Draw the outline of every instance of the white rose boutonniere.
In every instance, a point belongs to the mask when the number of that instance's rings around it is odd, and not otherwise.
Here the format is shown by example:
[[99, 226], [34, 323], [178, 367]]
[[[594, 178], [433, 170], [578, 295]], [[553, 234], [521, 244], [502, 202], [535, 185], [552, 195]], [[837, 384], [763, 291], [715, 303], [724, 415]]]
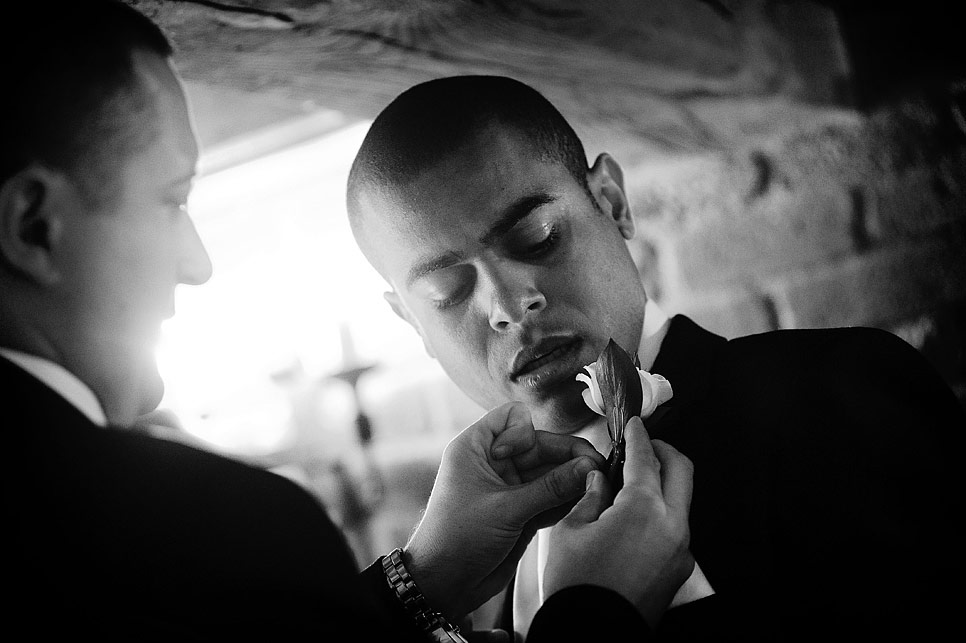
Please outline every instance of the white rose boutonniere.
[[636, 414], [646, 420], [662, 404], [671, 399], [673, 391], [667, 379], [660, 375], [650, 373], [639, 368], [639, 361], [636, 356], [632, 357], [611, 339], [597, 361], [584, 367], [585, 373], [576, 374], [576, 379], [588, 387], [581, 393], [585, 402], [594, 412], [607, 418], [608, 431], [612, 442], [612, 449], [608, 459], [608, 473], [615, 492], [622, 484], [622, 467], [624, 459], [624, 428], [628, 420]]
[[[646, 420], [661, 405], [672, 397], [673, 391], [667, 379], [660, 375], [650, 373], [640, 369], [636, 369], [641, 381], [642, 393], [642, 407], [639, 416]], [[581, 373], [576, 376], [577, 380], [582, 382], [588, 387], [581, 393], [587, 406], [596, 413], [602, 416], [606, 415], [600, 387], [597, 377], [597, 362], [585, 366], [586, 373]]]

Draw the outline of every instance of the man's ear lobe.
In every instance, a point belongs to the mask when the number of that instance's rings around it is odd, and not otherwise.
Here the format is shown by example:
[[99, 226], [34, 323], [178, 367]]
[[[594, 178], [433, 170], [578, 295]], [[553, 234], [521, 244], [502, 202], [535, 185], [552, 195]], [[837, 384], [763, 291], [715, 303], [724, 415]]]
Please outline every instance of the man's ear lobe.
[[624, 238], [629, 240], [634, 237], [635, 228], [624, 186], [623, 171], [615, 159], [606, 153], [602, 153], [597, 158], [594, 164], [587, 174], [588, 187], [598, 206], [604, 214], [613, 219]]
[[424, 347], [427, 353], [431, 358], [435, 359], [436, 357], [434, 352], [430, 346], [421, 327], [418, 322], [395, 291], [388, 291], [384, 293], [384, 299], [388, 302], [394, 313], [413, 327], [419, 335], [423, 341]]
[[62, 223], [56, 203], [60, 201], [62, 196], [58, 194], [65, 186], [65, 178], [59, 173], [40, 166], [32, 165], [18, 172], [6, 180], [0, 187], [0, 262], [10, 270], [37, 283], [47, 285], [56, 282], [60, 276], [53, 258], [55, 246], [61, 235]]

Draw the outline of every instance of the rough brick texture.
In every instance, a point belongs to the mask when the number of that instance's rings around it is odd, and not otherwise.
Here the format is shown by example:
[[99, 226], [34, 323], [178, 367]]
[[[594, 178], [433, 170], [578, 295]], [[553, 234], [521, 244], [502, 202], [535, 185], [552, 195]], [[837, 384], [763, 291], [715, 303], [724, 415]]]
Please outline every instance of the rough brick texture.
[[966, 294], [966, 134], [949, 103], [910, 98], [868, 114], [815, 106], [807, 118], [796, 112], [797, 125], [779, 136], [751, 137], [728, 151], [682, 158], [672, 163], [632, 167], [624, 174], [640, 234], [631, 247], [651, 295], [672, 313], [681, 311], [728, 337], [779, 328], [867, 325], [890, 329], [927, 353], [957, 391], [964, 391], [963, 316]]

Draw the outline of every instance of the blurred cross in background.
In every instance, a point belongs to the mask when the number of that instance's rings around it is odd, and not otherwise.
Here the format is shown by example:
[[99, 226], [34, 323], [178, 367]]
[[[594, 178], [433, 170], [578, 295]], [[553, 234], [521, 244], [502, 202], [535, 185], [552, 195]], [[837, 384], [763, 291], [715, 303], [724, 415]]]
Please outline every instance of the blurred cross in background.
[[351, 385], [356, 407], [354, 422], [363, 465], [359, 477], [353, 478], [342, 464], [337, 462], [332, 471], [342, 481], [343, 505], [342, 526], [352, 534], [360, 556], [367, 560], [376, 553], [372, 551], [369, 523], [370, 519], [385, 497], [385, 487], [382, 474], [373, 456], [372, 449], [373, 432], [371, 420], [364, 408], [358, 388], [358, 380], [376, 366], [372, 363], [361, 363], [356, 353], [351, 330], [347, 323], [341, 323], [340, 330], [343, 369], [331, 376]]

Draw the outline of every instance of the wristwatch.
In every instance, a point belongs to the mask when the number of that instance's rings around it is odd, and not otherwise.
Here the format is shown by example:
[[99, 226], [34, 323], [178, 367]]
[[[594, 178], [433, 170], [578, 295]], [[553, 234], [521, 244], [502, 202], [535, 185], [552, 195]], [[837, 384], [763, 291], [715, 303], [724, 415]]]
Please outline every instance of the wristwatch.
[[429, 641], [437, 643], [469, 643], [460, 633], [459, 627], [451, 625], [442, 615], [431, 608], [404, 565], [401, 548], [397, 548], [382, 558], [382, 564], [389, 586], [393, 588], [407, 613], [411, 616], [420, 629], [427, 635]]

